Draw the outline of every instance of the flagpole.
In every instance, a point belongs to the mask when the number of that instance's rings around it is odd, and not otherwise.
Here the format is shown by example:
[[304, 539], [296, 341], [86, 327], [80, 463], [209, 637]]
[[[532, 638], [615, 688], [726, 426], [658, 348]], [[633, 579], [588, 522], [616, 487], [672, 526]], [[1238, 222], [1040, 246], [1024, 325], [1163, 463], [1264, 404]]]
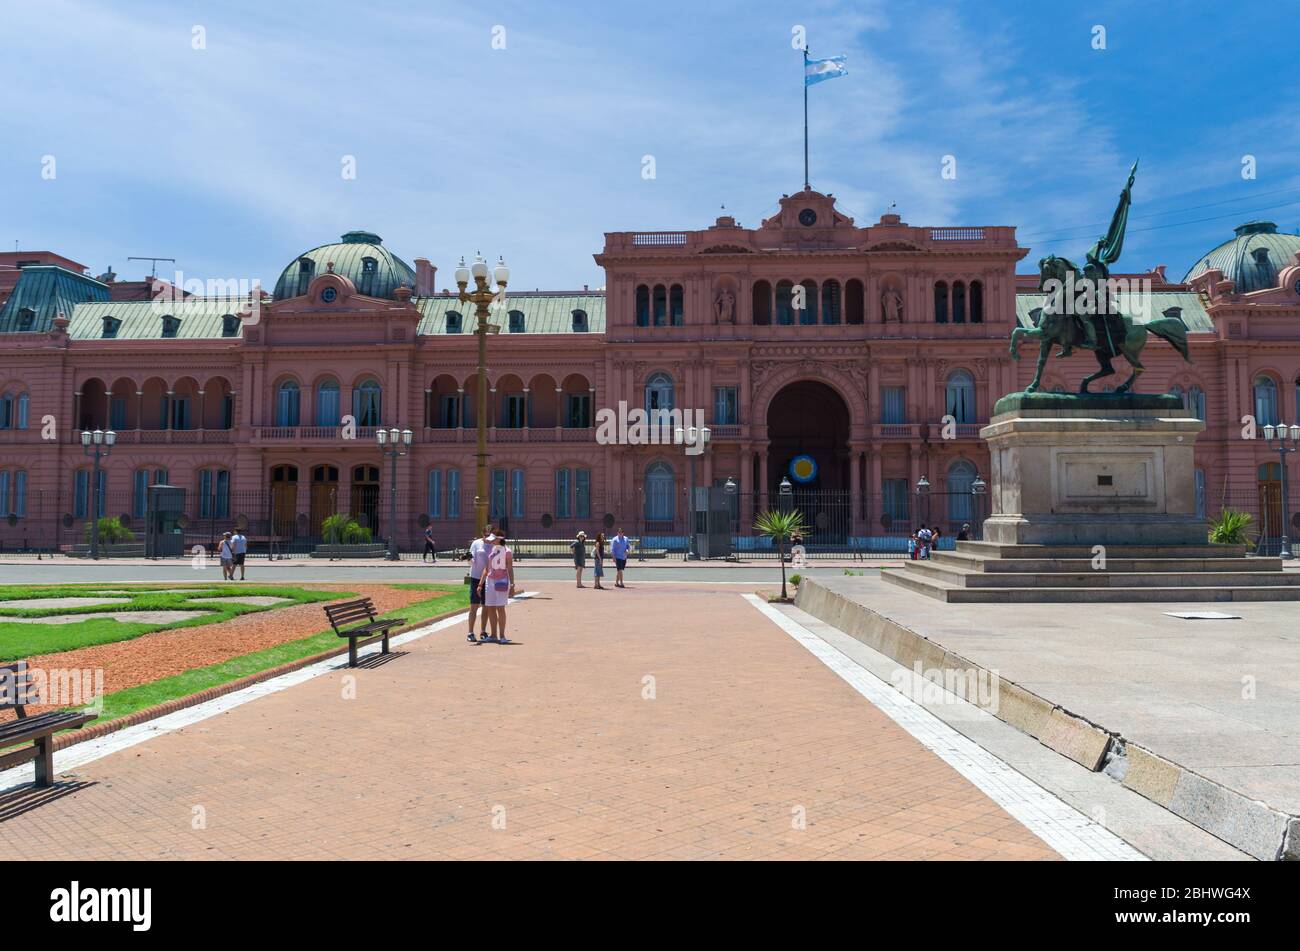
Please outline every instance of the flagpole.
[[805, 45], [803, 56], [805, 71], [803, 79], [804, 91], [804, 154], [805, 176], [805, 190], [810, 190], [809, 161], [808, 132], [808, 91], [807, 76], [808, 50]]

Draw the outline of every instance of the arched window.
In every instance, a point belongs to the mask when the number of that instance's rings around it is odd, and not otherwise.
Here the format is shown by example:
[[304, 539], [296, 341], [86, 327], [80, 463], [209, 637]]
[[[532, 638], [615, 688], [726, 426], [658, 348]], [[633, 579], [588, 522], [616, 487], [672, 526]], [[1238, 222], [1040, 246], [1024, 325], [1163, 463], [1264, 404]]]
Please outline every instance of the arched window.
[[669, 306], [671, 326], [682, 326], [684, 322], [684, 297], [682, 285], [675, 284], [671, 286]]
[[984, 314], [983, 289], [982, 281], [972, 281], [969, 288], [970, 318], [970, 323], [982, 323]]
[[1207, 419], [1206, 412], [1206, 399], [1204, 390], [1198, 386], [1192, 386], [1189, 391], [1188, 396], [1188, 407], [1196, 418], [1204, 421]]
[[967, 424], [976, 422], [975, 389], [974, 380], [970, 373], [964, 370], [957, 370], [949, 375], [946, 386], [946, 396], [945, 403], [948, 415], [953, 416], [958, 424]]
[[9, 429], [14, 426], [14, 400], [11, 394], [0, 394], [0, 430]]
[[22, 308], [18, 314], [18, 331], [23, 332], [31, 331], [34, 327], [35, 315], [35, 311], [30, 308]]
[[1187, 402], [1185, 394], [1183, 390], [1180, 386], [1176, 385], [1170, 388], [1169, 395], [1177, 397], [1181, 405], [1185, 408], [1187, 407]]
[[664, 419], [664, 415], [671, 411], [674, 407], [674, 388], [672, 379], [665, 373], [659, 372], [652, 375], [645, 384], [645, 394], [646, 410], [652, 423], [658, 422]]
[[573, 311], [571, 316], [572, 320], [572, 331], [576, 333], [583, 333], [588, 332], [589, 328], [588, 314], [583, 310], [578, 309]]
[[845, 288], [845, 321], [851, 325], [860, 325], [864, 323], [865, 317], [864, 292], [862, 282], [855, 278], [848, 281]]
[[772, 292], [771, 285], [765, 280], [759, 280], [753, 285], [752, 294], [752, 316], [754, 325], [770, 325], [772, 321]]
[[379, 382], [369, 378], [353, 390], [353, 413], [357, 426], [372, 427], [381, 425], [381, 388]]
[[803, 308], [800, 312], [799, 323], [803, 325], [815, 325], [818, 321], [818, 294], [816, 282], [810, 280], [806, 280], [800, 283], [803, 290]]
[[967, 318], [966, 303], [966, 285], [962, 282], [958, 281], [953, 283], [952, 288], [952, 323], [965, 323]]
[[299, 425], [300, 417], [300, 392], [298, 384], [292, 380], [286, 380], [277, 387], [276, 408], [276, 425], [284, 427]]
[[299, 259], [299, 266], [297, 296], [301, 296], [306, 294], [314, 273], [314, 262], [306, 258]]
[[672, 522], [675, 512], [675, 476], [671, 467], [663, 462], [656, 462], [647, 467], [645, 479], [645, 517], [646, 521]]
[[525, 316], [522, 311], [512, 310], [508, 312], [508, 333], [525, 333]]
[[227, 314], [222, 316], [222, 338], [232, 338], [238, 336], [240, 327], [240, 319], [236, 316], [231, 314]]
[[949, 467], [947, 475], [948, 511], [948, 518], [953, 527], [958, 529], [964, 524], [974, 521], [974, 497], [971, 490], [976, 476], [976, 470], [973, 464], [964, 460], [958, 460]]
[[1254, 385], [1254, 397], [1256, 424], [1260, 426], [1269, 425], [1277, 425], [1280, 421], [1277, 382], [1264, 374], [1256, 378]]
[[453, 311], [448, 311], [446, 317], [446, 333], [451, 334], [462, 334], [463, 318], [459, 312]]
[[822, 323], [830, 325], [835, 325], [841, 323], [841, 289], [838, 281], [832, 279], [824, 282], [822, 286], [821, 299]]
[[656, 285], [653, 294], [653, 326], [660, 327], [667, 325], [667, 289], [662, 285]]
[[793, 283], [787, 280], [782, 280], [776, 286], [776, 304], [775, 308], [776, 324], [781, 325], [790, 325], [794, 323], [793, 300]]
[[640, 327], [647, 327], [650, 323], [650, 291], [647, 285], [638, 285], [636, 292], [635, 317], [636, 325]]
[[947, 282], [939, 281], [934, 284], [934, 295], [935, 319], [936, 323], [948, 323], [949, 319], [948, 290]]
[[358, 292], [364, 295], [373, 296], [377, 282], [378, 268], [378, 261], [371, 257], [363, 257], [362, 262], [362, 271], [358, 288]]
[[332, 379], [327, 379], [318, 384], [316, 393], [315, 410], [315, 426], [330, 427], [338, 426], [340, 422], [340, 388], [338, 382]]

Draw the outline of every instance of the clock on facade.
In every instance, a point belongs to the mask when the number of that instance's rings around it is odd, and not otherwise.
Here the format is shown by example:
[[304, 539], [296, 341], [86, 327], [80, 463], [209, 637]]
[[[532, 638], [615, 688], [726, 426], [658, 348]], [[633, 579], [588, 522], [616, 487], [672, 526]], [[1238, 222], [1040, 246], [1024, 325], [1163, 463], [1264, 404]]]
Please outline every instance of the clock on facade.
[[806, 227], [810, 227], [816, 223], [818, 217], [816, 211], [810, 208], [805, 208], [798, 214], [798, 219], [801, 224]]

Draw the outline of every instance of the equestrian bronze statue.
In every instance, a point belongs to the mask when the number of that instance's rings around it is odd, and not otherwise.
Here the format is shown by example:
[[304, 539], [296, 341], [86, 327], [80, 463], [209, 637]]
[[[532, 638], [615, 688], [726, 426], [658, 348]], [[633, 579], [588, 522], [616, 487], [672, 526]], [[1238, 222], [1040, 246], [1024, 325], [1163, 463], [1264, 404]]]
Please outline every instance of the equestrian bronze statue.
[[1058, 357], [1069, 357], [1076, 348], [1094, 351], [1100, 370], [1084, 378], [1079, 393], [1087, 393], [1090, 382], [1117, 373], [1112, 361], [1121, 355], [1133, 369], [1131, 375], [1115, 392], [1130, 393], [1137, 376], [1146, 370], [1139, 358], [1150, 333], [1168, 342], [1190, 363], [1186, 326], [1178, 317], [1164, 317], [1141, 323], [1120, 312], [1107, 267], [1120, 258], [1131, 201], [1131, 192], [1138, 164], [1134, 163], [1107, 233], [1088, 251], [1083, 269], [1066, 259], [1052, 255], [1041, 258], [1039, 290], [1048, 293], [1044, 306], [1033, 311], [1034, 328], [1015, 327], [1010, 337], [1010, 354], [1019, 360], [1018, 343], [1022, 337], [1039, 341], [1040, 349], [1035, 376], [1024, 392], [1031, 393], [1038, 391], [1043, 371], [1053, 344], [1061, 346]]

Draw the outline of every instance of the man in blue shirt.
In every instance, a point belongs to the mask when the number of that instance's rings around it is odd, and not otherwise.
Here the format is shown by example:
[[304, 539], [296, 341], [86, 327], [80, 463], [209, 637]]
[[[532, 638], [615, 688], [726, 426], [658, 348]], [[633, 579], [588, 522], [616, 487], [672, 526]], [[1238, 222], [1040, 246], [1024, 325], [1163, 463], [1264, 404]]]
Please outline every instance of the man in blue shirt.
[[[470, 566], [469, 571], [470, 599], [467, 640], [472, 643], [478, 643], [474, 631], [475, 621], [483, 602], [479, 586], [480, 580], [487, 569], [491, 546], [486, 543], [486, 537], [493, 534], [492, 525], [487, 525], [483, 536], [474, 540], [469, 547]], [[483, 609], [480, 635], [483, 641], [489, 640], [486, 633], [488, 620], [487, 611]]]
[[623, 578], [627, 557], [630, 547], [630, 542], [620, 528], [610, 542], [611, 554], [615, 561], [616, 571], [615, 587], [624, 587]]

